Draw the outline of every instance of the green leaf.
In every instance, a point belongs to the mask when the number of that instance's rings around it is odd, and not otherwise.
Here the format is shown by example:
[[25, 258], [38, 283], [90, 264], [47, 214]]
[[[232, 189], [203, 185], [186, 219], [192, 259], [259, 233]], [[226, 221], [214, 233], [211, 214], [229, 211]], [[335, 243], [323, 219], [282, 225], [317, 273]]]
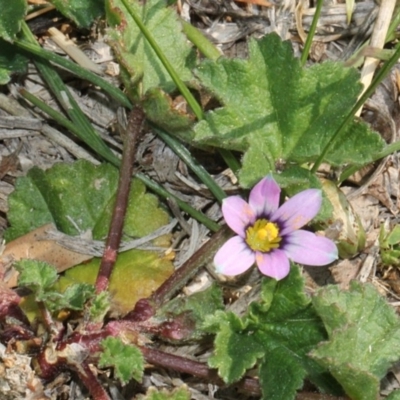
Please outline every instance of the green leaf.
[[44, 300], [48, 309], [51, 311], [58, 311], [63, 309], [76, 310], [82, 310], [86, 302], [93, 296], [95, 291], [93, 285], [85, 284], [75, 284], [66, 288], [66, 289], [62, 294], [58, 292], [50, 291], [44, 296]]
[[27, 70], [28, 60], [26, 57], [19, 53], [17, 48], [4, 40], [0, 39], [0, 46], [1, 50], [0, 55], [0, 85], [5, 85], [10, 81], [12, 73], [23, 73]]
[[105, 11], [104, 8], [104, 0], [50, 0], [51, 3], [63, 14], [68, 18], [75, 22], [78, 26], [83, 27], [89, 28], [95, 19], [103, 15]]
[[311, 302], [310, 298], [304, 293], [304, 281], [298, 266], [292, 266], [290, 274], [287, 278], [277, 282], [276, 280], [267, 278], [262, 280], [261, 303], [253, 302], [249, 308], [249, 315], [252, 321], [257, 324], [265, 322], [278, 321], [282, 321], [289, 319], [308, 308]]
[[22, 21], [27, 11], [27, 2], [24, 0], [15, 0], [11, 1], [7, 0], [0, 0], [0, 37], [8, 41], [13, 41], [20, 30]]
[[[293, 266], [289, 276], [273, 285], [269, 282], [274, 279], [264, 279], [262, 283], [262, 299], [271, 298], [271, 290], [274, 294], [267, 309], [264, 303], [251, 303], [249, 317], [249, 330], [258, 327], [256, 335], [257, 339], [264, 349], [264, 355], [259, 368], [259, 376], [264, 398], [269, 399], [290, 399], [295, 397], [296, 390], [301, 389], [304, 378], [307, 377], [322, 390], [340, 394], [340, 388], [325, 369], [309, 358], [308, 354], [318, 343], [326, 338], [326, 334], [320, 319], [312, 308], [309, 297], [305, 295], [304, 282], [300, 270], [297, 266]], [[280, 380], [285, 375], [285, 385], [277, 385], [273, 383]]]
[[[159, 200], [155, 195], [146, 192], [146, 188], [144, 184], [136, 178], [131, 182], [131, 187], [125, 220], [124, 233], [131, 237], [142, 237], [148, 235], [169, 222], [169, 217], [165, 210], [159, 207]], [[94, 232], [97, 237], [104, 237], [108, 230], [108, 226], [106, 231], [100, 229], [105, 227], [105, 225], [100, 223], [99, 229], [96, 229], [98, 225], [95, 226]], [[112, 207], [109, 207], [109, 217], [111, 220]]]
[[[307, 377], [318, 387], [323, 391], [340, 394], [340, 389], [334, 380], [330, 377], [325, 368], [321, 368], [317, 363], [309, 359], [308, 354], [316, 345], [326, 337], [321, 322], [311, 307], [301, 311], [289, 318], [283, 318], [269, 322], [265, 320], [263, 329], [260, 329], [256, 336], [257, 340], [264, 348], [264, 356], [260, 363], [259, 370], [259, 377], [264, 399], [276, 400], [283, 399], [294, 399], [297, 391], [303, 387], [303, 380]], [[285, 385], [274, 384], [282, 379], [285, 375]]]
[[216, 336], [214, 344], [215, 348], [214, 354], [208, 360], [208, 365], [212, 368], [218, 368], [219, 375], [227, 383], [231, 383], [240, 379], [248, 369], [253, 367], [258, 359], [264, 355], [263, 348], [253, 335], [243, 331], [237, 331], [232, 327], [240, 324], [239, 317], [232, 313], [221, 314], [217, 314], [222, 317], [219, 321], [219, 331]]
[[400, 400], [400, 390], [396, 389], [398, 390], [394, 390], [391, 394], [390, 392], [390, 395], [386, 397], [386, 400]]
[[141, 103], [145, 111], [147, 120], [151, 121], [161, 128], [187, 143], [192, 139], [193, 135], [192, 127], [194, 120], [194, 116], [183, 112], [174, 108], [174, 104], [172, 99], [169, 95], [158, 88], [154, 88], [148, 90]]
[[14, 263], [15, 267], [20, 273], [18, 280], [18, 286], [28, 288], [33, 291], [33, 297], [27, 298], [24, 307], [28, 312], [33, 312], [37, 317], [37, 308], [33, 303], [36, 301], [44, 302], [47, 308], [52, 312], [64, 309], [77, 310], [82, 310], [86, 302], [94, 293], [94, 286], [87, 284], [75, 284], [71, 285], [62, 293], [57, 290], [58, 286], [57, 284], [58, 276], [56, 269], [52, 266], [42, 261], [24, 259]]
[[99, 294], [95, 296], [92, 300], [89, 310], [90, 320], [91, 322], [98, 323], [103, 322], [104, 318], [110, 309], [110, 296], [108, 291], [104, 291]]
[[329, 334], [329, 341], [321, 344], [318, 348], [311, 353], [312, 357], [323, 366], [329, 369], [352, 399], [372, 400], [378, 397], [380, 379], [384, 376], [391, 365], [400, 359], [400, 321], [395, 312], [376, 291], [372, 285], [364, 285], [353, 280], [349, 291], [343, 292], [335, 286], [329, 286], [320, 290], [313, 300], [315, 308], [322, 319]]
[[400, 243], [400, 225], [396, 225], [387, 236], [386, 240], [388, 245], [390, 245], [392, 246]]
[[[125, 72], [122, 76], [128, 88], [141, 80], [140, 93], [135, 94], [141, 96], [150, 88], [161, 86], [164, 90], [169, 91], [174, 90], [175, 86], [166, 70], [143, 35], [131, 16], [127, 12], [121, 0], [106, 0], [106, 16], [111, 27], [108, 31], [110, 43], [119, 62]], [[135, 1], [131, 1], [131, 6], [151, 33], [154, 39], [160, 47], [183, 81], [192, 79], [191, 69], [195, 66], [195, 54], [182, 31], [182, 27], [174, 10], [168, 7], [164, 0], [148, 0], [142, 5]]]
[[187, 333], [184, 338], [186, 340], [200, 339], [204, 334], [204, 330], [202, 326], [205, 320], [208, 316], [213, 314], [218, 310], [224, 309], [222, 294], [221, 290], [215, 283], [208, 288], [200, 292], [197, 292], [189, 296], [177, 297], [168, 302], [157, 311], [156, 318], [160, 320], [179, 320], [183, 327], [187, 328]]
[[[326, 62], [302, 70], [299, 60], [294, 58], [290, 42], [282, 42], [277, 35], [271, 34], [258, 41], [252, 40], [249, 44], [249, 60], [219, 58], [217, 61], [204, 61], [197, 70], [196, 74], [204, 86], [219, 100], [223, 107], [207, 112], [205, 120], [199, 122], [195, 127], [195, 140], [199, 143], [245, 152], [240, 178], [243, 186], [250, 186], [275, 169], [275, 164], [279, 162], [301, 163], [315, 161], [341, 124], [344, 117], [355, 103], [360, 92], [359, 73], [354, 69], [346, 68], [338, 62]], [[345, 163], [362, 164], [371, 159], [372, 155], [382, 149], [384, 141], [364, 124], [355, 121], [334, 143], [327, 155], [325, 161], [333, 165], [341, 165]]]
[[[290, 350], [285, 350], [283, 347], [279, 346], [268, 350], [268, 360], [264, 360], [261, 364], [259, 369], [260, 383], [263, 394], [263, 399], [279, 400], [280, 399], [294, 399], [296, 391], [303, 386], [303, 381], [306, 376], [306, 372], [302, 365], [301, 360], [297, 361], [295, 356], [293, 357]], [[284, 384], [277, 384], [277, 382], [282, 382], [282, 377], [285, 377]], [[289, 356], [291, 362], [287, 362]], [[277, 370], [274, 365], [279, 366]], [[269, 339], [267, 336], [265, 340]]]
[[18, 285], [24, 287], [31, 289], [37, 296], [41, 300], [44, 293], [49, 288], [57, 281], [58, 277], [56, 269], [52, 266], [44, 262], [40, 261], [24, 259], [23, 260], [17, 261], [14, 265], [17, 270], [20, 274], [18, 278]]
[[[58, 164], [45, 171], [35, 167], [28, 172], [27, 176], [17, 179], [15, 191], [9, 196], [9, 208], [8, 219], [11, 226], [5, 233], [5, 239], [9, 241], [29, 232], [38, 227], [50, 222], [55, 224], [59, 230], [70, 235], [76, 235], [92, 229], [94, 238], [101, 239], [106, 236], [111, 218], [118, 181], [118, 170], [108, 164], [96, 166], [84, 160], [80, 160], [72, 164]], [[158, 207], [158, 202], [155, 196], [145, 193], [144, 184], [135, 179], [132, 185], [124, 232], [133, 236], [143, 236], [166, 224], [168, 220], [168, 214]]]
[[[230, 383], [241, 378], [248, 368], [252, 368], [258, 361], [260, 382], [264, 399], [295, 399], [296, 391], [302, 387], [303, 381], [306, 376], [322, 390], [337, 394], [342, 393], [335, 380], [320, 366], [313, 360], [308, 357], [308, 353], [321, 341], [327, 338], [321, 321], [311, 306], [310, 300], [304, 293], [304, 283], [298, 267], [292, 267], [291, 272], [287, 278], [278, 282], [272, 279], [263, 279], [260, 300], [250, 304], [248, 313], [245, 317], [241, 318], [232, 313], [226, 313], [218, 312], [206, 320], [206, 328], [211, 332], [216, 332], [215, 347], [215, 354], [208, 359], [210, 367], [217, 368], [220, 375], [226, 382]], [[285, 384], [275, 384], [282, 381], [285, 376]]]
[[125, 344], [118, 338], [109, 337], [100, 342], [103, 349], [99, 361], [99, 367], [103, 368], [111, 366], [114, 367], [115, 375], [122, 383], [126, 383], [133, 378], [137, 381], [140, 382], [142, 378], [144, 369], [144, 359], [140, 350], [134, 346]]
[[165, 389], [159, 390], [154, 387], [151, 387], [147, 390], [146, 395], [138, 395], [137, 400], [191, 400], [191, 393], [185, 384], [171, 391]]

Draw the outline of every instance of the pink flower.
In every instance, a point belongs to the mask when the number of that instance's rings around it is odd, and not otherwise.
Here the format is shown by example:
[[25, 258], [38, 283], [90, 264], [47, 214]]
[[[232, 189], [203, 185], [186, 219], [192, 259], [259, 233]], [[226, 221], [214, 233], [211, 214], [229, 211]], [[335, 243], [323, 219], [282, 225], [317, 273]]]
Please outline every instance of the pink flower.
[[248, 203], [238, 196], [232, 196], [224, 199], [222, 206], [222, 212], [227, 224], [237, 235], [227, 241], [215, 255], [214, 261], [218, 273], [226, 275], [237, 275], [246, 271], [256, 262], [258, 267], [262, 274], [279, 280], [287, 276], [290, 270], [290, 259], [295, 262], [312, 266], [319, 266], [329, 264], [338, 258], [337, 247], [331, 240], [308, 231], [300, 229], [317, 215], [322, 203], [322, 192], [317, 189], [309, 189], [299, 193], [279, 207], [280, 189], [274, 178], [270, 175], [263, 179], [251, 190]]

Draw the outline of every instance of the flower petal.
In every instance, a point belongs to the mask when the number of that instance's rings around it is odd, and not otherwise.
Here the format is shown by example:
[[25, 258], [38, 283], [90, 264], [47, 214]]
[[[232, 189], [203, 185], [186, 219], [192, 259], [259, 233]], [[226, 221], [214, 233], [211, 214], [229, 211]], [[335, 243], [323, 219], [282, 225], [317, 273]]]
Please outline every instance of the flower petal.
[[288, 258], [284, 251], [276, 249], [269, 253], [256, 252], [256, 260], [259, 270], [265, 275], [273, 278], [277, 280], [281, 280], [289, 274], [290, 270], [290, 263]]
[[300, 228], [306, 224], [317, 215], [322, 203], [322, 194], [320, 189], [309, 189], [299, 193], [290, 199], [279, 208], [271, 217], [271, 222], [278, 222], [281, 227], [281, 237]]
[[232, 276], [241, 274], [251, 267], [255, 261], [255, 254], [241, 237], [235, 236], [227, 241], [217, 252], [214, 258], [214, 262], [217, 272], [226, 275]]
[[271, 175], [269, 175], [257, 183], [251, 191], [249, 197], [249, 205], [254, 211], [257, 217], [268, 217], [272, 214], [278, 209], [279, 205], [280, 195], [281, 189]]
[[232, 196], [223, 200], [222, 207], [222, 212], [225, 220], [229, 227], [236, 233], [241, 237], [245, 237], [245, 230], [247, 226], [254, 224], [256, 218], [255, 214], [247, 202], [243, 200], [240, 196]]
[[321, 266], [329, 264], [336, 260], [338, 257], [338, 250], [334, 242], [327, 238], [315, 235], [314, 233], [303, 230], [298, 230], [291, 233], [285, 237], [285, 243], [282, 248], [290, 259], [298, 263], [313, 266]]

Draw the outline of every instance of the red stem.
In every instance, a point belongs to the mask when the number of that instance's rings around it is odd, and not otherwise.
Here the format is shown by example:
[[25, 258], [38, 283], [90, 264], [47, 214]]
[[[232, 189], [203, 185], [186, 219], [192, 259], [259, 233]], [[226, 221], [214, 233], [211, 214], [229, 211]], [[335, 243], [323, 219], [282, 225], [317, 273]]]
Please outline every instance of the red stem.
[[84, 362], [75, 367], [75, 369], [79, 376], [82, 382], [89, 391], [93, 399], [94, 400], [111, 400], [105, 389], [103, 388], [101, 384], [85, 362]]
[[[159, 366], [195, 376], [204, 379], [205, 381], [214, 383], [218, 385], [225, 386], [225, 383], [218, 376], [217, 371], [209, 368], [205, 364], [168, 353], [146, 347], [140, 347], [141, 350], [147, 362]], [[247, 393], [258, 397], [261, 393], [259, 384], [255, 379], [249, 378], [244, 378], [234, 386]]]
[[118, 187], [115, 204], [111, 221], [109, 231], [96, 283], [96, 292], [99, 293], [107, 289], [112, 270], [117, 257], [117, 252], [120, 244], [126, 211], [128, 203], [130, 187], [133, 169], [133, 164], [136, 152], [136, 146], [138, 138], [141, 132], [145, 117], [143, 110], [136, 105], [130, 113], [128, 119], [128, 123], [122, 158]]

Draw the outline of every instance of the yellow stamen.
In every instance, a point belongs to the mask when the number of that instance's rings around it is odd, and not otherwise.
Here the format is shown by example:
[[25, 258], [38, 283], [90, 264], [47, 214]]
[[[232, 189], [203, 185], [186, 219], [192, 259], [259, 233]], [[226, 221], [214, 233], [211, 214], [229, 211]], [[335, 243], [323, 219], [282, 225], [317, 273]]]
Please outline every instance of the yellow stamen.
[[282, 239], [279, 235], [279, 228], [276, 224], [265, 219], [258, 219], [253, 226], [249, 227], [246, 231], [246, 242], [252, 250], [256, 251], [267, 252], [271, 251], [273, 249], [278, 248], [280, 243]]

